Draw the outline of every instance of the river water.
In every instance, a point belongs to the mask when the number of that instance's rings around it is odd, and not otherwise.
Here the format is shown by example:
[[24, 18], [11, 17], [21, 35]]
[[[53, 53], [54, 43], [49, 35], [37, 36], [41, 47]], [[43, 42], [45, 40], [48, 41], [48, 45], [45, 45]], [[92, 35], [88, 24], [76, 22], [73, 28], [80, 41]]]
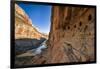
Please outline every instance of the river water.
[[17, 56], [17, 57], [21, 57], [30, 56], [34, 56], [38, 55], [42, 53], [44, 49], [47, 49], [46, 42], [47, 41], [45, 41], [41, 43], [40, 46], [34, 49], [32, 49], [24, 53]]

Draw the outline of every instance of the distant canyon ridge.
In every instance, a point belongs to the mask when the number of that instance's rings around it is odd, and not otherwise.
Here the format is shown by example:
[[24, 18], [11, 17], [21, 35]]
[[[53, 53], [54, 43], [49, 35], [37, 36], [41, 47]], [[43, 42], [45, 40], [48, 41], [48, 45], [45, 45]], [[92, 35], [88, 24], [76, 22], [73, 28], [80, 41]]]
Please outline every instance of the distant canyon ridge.
[[22, 8], [20, 7], [16, 4], [15, 5], [15, 39], [28, 38], [32, 38], [30, 39], [34, 38], [38, 39], [42, 38], [46, 38], [47, 40], [48, 36], [48, 35], [40, 32], [37, 27], [35, 27], [32, 23], [32, 21]]
[[34, 22], [33, 24], [32, 21], [22, 8], [16, 4], [15, 5], [15, 52], [16, 54], [20, 54], [26, 52], [28, 50], [35, 48], [37, 48], [43, 41], [48, 39], [48, 35], [40, 32], [38, 28], [34, 25], [33, 26]]

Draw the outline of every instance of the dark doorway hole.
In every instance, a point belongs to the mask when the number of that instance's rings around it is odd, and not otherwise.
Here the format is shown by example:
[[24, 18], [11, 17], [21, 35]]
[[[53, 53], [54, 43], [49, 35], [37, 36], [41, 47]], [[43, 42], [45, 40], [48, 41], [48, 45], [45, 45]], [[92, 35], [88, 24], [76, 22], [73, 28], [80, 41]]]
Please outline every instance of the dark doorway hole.
[[47, 61], [45, 60], [41, 63], [43, 64]]
[[82, 26], [82, 22], [81, 23], [80, 21], [79, 26]]
[[88, 17], [88, 21], [89, 21], [93, 18], [92, 17], [90, 14]]
[[76, 25], [74, 25], [74, 28], [76, 28]]
[[70, 28], [70, 26], [68, 26], [68, 31]]

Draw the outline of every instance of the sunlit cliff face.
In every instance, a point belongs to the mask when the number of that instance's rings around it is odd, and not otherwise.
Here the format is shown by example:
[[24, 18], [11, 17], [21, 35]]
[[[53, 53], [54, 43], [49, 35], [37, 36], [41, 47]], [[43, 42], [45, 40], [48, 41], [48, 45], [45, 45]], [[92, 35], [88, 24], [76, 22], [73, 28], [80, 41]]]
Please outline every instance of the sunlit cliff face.
[[31, 19], [29, 17], [21, 7], [19, 7], [16, 3], [15, 6], [15, 39], [19, 39], [28, 38], [32, 38], [39, 39], [40, 41], [41, 37], [44, 38], [48, 38], [48, 35], [44, 34], [41, 33], [37, 28], [38, 27], [35, 27], [32, 23]]

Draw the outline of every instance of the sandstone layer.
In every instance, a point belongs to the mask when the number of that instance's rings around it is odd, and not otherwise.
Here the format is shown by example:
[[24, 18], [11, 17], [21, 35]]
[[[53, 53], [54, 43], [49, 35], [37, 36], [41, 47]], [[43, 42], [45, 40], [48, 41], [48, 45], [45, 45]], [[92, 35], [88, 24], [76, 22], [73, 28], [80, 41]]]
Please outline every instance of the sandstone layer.
[[28, 38], [33, 38], [40, 39], [42, 37], [43, 38], [47, 38], [47, 35], [40, 32], [37, 28], [38, 27], [35, 27], [32, 23], [32, 21], [22, 8], [20, 7], [16, 4], [15, 5], [15, 39]]
[[48, 46], [49, 48], [48, 52], [48, 56], [47, 63], [60, 63], [77, 62], [93, 61], [95, 60], [95, 56], [94, 49], [95, 51], [95, 46], [94, 42], [95, 38], [94, 34], [95, 36], [94, 30], [95, 32], [95, 9], [93, 8], [77, 7], [73, 7], [69, 6], [71, 7], [59, 6], [53, 6], [52, 9], [51, 24], [51, 28], [49, 36]]
[[44, 40], [48, 39], [48, 35], [46, 34], [41, 33], [38, 29], [38, 28], [33, 25], [32, 21], [22, 8], [16, 4], [15, 5], [15, 50], [16, 54], [20, 54], [28, 50], [35, 48], [37, 48]]

